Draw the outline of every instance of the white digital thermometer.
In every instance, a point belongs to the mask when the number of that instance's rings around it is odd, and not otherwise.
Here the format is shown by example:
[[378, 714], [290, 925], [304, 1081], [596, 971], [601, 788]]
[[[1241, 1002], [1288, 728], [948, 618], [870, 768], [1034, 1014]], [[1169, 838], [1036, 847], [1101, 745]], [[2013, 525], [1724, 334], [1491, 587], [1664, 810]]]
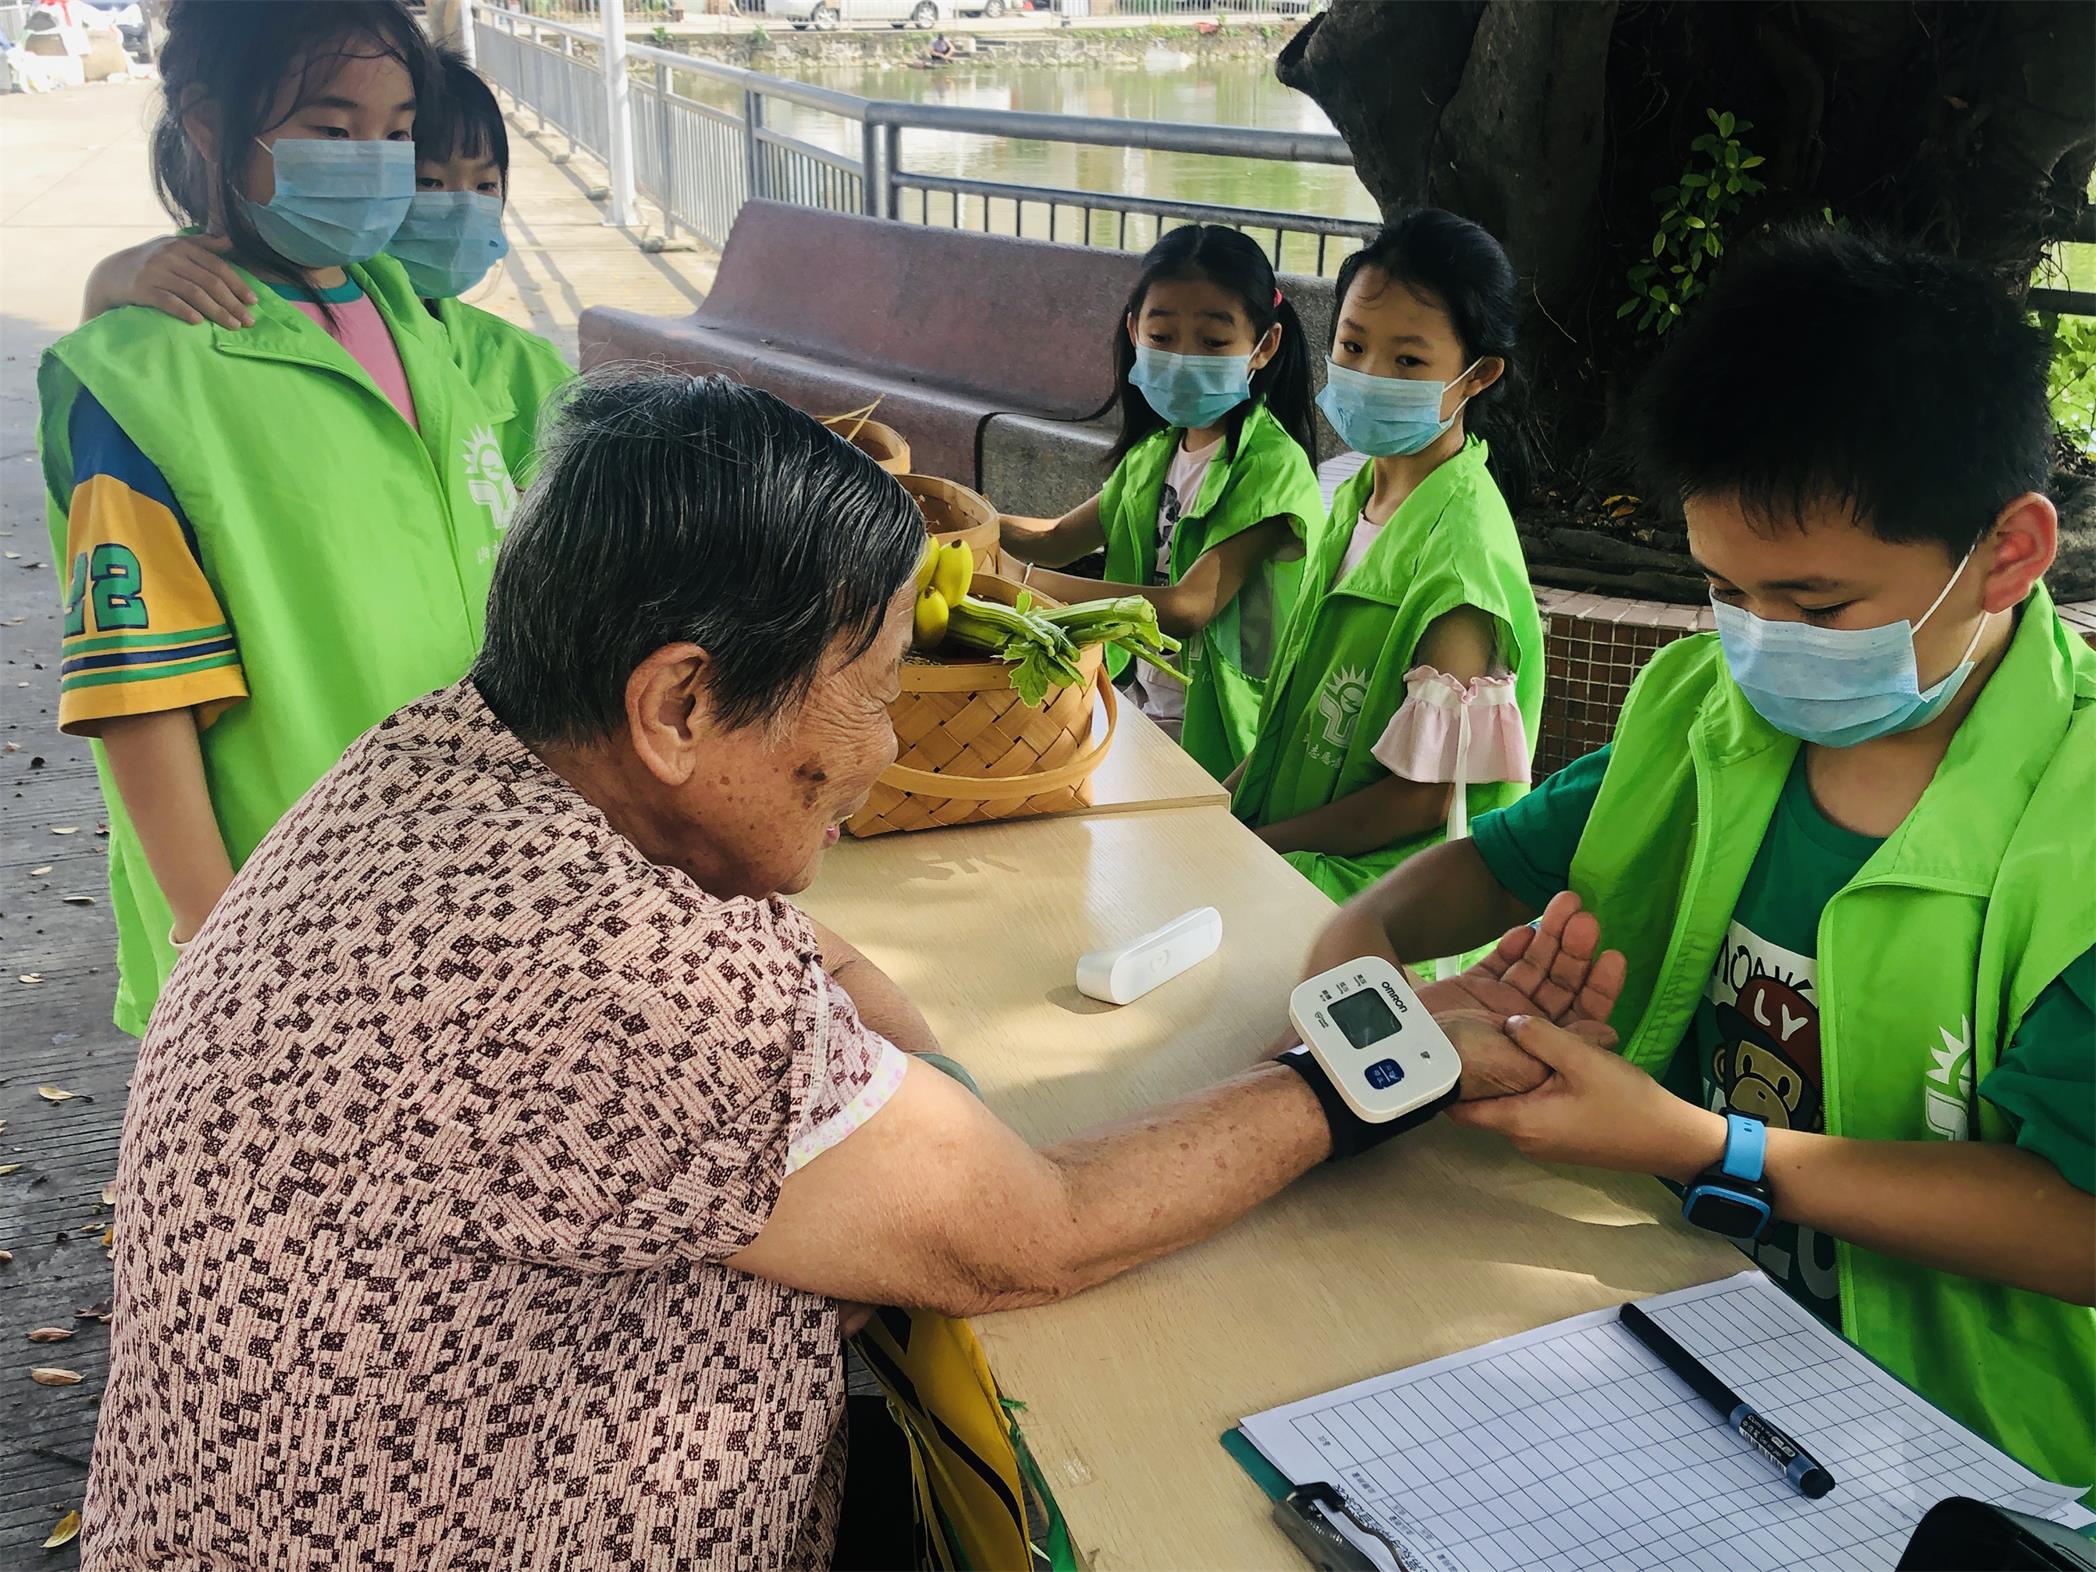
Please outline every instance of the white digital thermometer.
[[1220, 914], [1214, 907], [1202, 907], [1184, 914], [1162, 927], [1122, 945], [1093, 952], [1080, 958], [1076, 967], [1076, 987], [1089, 997], [1113, 1004], [1128, 1004], [1216, 953], [1223, 932]]
[[1456, 1098], [1462, 1064], [1455, 1049], [1395, 966], [1378, 957], [1364, 957], [1307, 979], [1292, 991], [1288, 1010], [1295, 1029], [1350, 1109], [1363, 1121], [1380, 1125], [1399, 1119], [1410, 1125], [1429, 1118]]

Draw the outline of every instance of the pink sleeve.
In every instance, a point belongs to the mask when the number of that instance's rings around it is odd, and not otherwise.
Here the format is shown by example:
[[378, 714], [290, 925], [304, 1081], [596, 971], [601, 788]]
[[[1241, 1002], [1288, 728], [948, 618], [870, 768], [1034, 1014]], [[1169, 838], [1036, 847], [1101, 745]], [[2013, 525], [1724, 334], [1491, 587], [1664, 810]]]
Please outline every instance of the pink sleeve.
[[1467, 682], [1422, 664], [1406, 673], [1407, 697], [1373, 749], [1373, 756], [1395, 775], [1422, 783], [1530, 782], [1530, 753], [1512, 675], [1490, 674]]

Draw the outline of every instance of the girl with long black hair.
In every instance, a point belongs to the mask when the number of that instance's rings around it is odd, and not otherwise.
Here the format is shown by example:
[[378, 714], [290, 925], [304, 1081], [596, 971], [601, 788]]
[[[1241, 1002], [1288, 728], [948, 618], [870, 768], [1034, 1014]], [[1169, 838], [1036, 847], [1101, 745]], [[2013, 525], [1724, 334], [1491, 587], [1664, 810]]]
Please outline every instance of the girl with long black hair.
[[1187, 641], [1185, 686], [1138, 660], [1133, 682], [1140, 705], [1220, 780], [1234, 770], [1250, 746], [1276, 641], [1294, 602], [1306, 542], [1324, 511], [1308, 452], [1312, 438], [1308, 356], [1300, 323], [1259, 246], [1237, 230], [1192, 224], [1168, 233], [1148, 252], [1113, 342], [1122, 430], [1108, 457], [1114, 468], [1101, 492], [1059, 520], [1005, 518], [1005, 551], [1027, 562], [1026, 581], [1061, 599], [1093, 599], [1098, 583], [1032, 567], [1064, 565], [1104, 546], [1107, 579], [1154, 602], [1164, 631]]

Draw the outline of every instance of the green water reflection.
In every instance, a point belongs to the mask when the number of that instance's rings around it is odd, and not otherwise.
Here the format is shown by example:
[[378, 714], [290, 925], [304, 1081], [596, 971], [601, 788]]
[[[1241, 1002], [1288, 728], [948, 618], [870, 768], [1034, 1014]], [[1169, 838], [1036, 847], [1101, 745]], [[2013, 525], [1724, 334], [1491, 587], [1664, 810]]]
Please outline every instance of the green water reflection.
[[[1159, 47], [1132, 61], [1066, 67], [962, 62], [935, 71], [877, 64], [796, 70], [797, 78], [868, 98], [1121, 119], [1145, 119], [1323, 133], [1332, 128], [1317, 104], [1275, 81], [1270, 63], [1257, 60], [1205, 61], [1183, 51]], [[1376, 207], [1350, 168], [987, 138], [915, 129], [903, 131], [899, 167], [906, 172], [1233, 205], [1290, 213], [1373, 221]], [[767, 124], [776, 131], [857, 160], [861, 129], [840, 117], [776, 100], [766, 101]], [[1028, 203], [1015, 231], [1040, 238], [1075, 240], [1086, 217], [1079, 208]], [[1089, 221], [1093, 241], [1141, 248], [1156, 237], [1156, 221], [1141, 214], [1123, 217], [1094, 212]], [[921, 220], [928, 199], [933, 223], [955, 222], [955, 197], [904, 190], [900, 217]], [[740, 108], [738, 91], [694, 76], [679, 82], [679, 91], [725, 108]], [[1290, 235], [1284, 243], [1283, 264], [1297, 271], [1316, 269], [1316, 241]], [[1015, 233], [1014, 204], [998, 198], [989, 204], [988, 228]], [[984, 203], [974, 195], [958, 199], [962, 227], [984, 228]], [[1324, 271], [1333, 271], [1351, 243], [1335, 243], [1325, 250]], [[1257, 236], [1271, 245], [1271, 230]]]

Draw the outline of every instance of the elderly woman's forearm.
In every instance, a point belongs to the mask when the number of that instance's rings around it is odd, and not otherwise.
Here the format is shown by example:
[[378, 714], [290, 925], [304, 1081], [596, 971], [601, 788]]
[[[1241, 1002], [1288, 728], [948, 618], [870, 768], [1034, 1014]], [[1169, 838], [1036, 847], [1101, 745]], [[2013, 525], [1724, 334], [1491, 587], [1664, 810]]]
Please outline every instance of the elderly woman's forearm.
[[981, 1310], [1054, 1302], [1219, 1231], [1328, 1157], [1330, 1130], [1315, 1095], [1296, 1072], [1279, 1065], [1263, 1065], [1239, 1077], [1052, 1148], [1040, 1154], [1058, 1172], [1063, 1198], [1061, 1228], [1037, 1261], [1044, 1270], [1021, 1272], [1034, 1280]]

